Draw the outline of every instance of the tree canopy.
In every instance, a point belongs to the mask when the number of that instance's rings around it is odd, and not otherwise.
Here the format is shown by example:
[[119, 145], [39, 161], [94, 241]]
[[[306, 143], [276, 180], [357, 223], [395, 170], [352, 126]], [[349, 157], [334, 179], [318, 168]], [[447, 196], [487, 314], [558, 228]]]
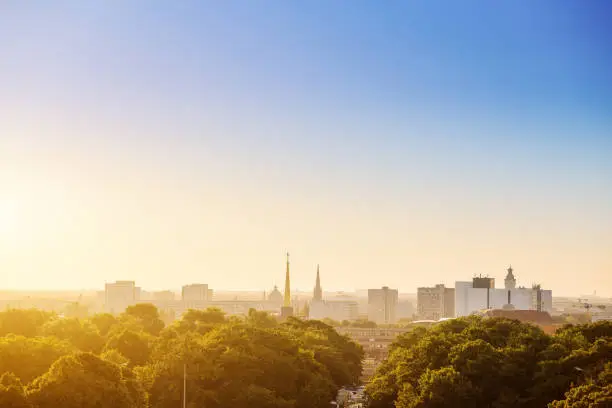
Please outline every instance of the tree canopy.
[[203, 406], [210, 408], [233, 407], [296, 408], [327, 407], [340, 387], [357, 383], [361, 372], [362, 348], [348, 338], [337, 333], [333, 327], [318, 321], [304, 321], [294, 318], [281, 322], [266, 313], [252, 310], [244, 318], [228, 317], [218, 309], [190, 310], [166, 327], [156, 308], [147, 304], [139, 304], [128, 308], [121, 315], [99, 314], [86, 318], [68, 317], [32, 310], [10, 310], [0, 313], [0, 406], [23, 408], [79, 407], [114, 408], [165, 408], [181, 406], [183, 396], [183, 377], [186, 372], [187, 389], [186, 406], [193, 408]]
[[418, 329], [400, 336], [392, 346], [388, 357], [378, 369], [367, 389], [371, 407], [419, 408], [452, 406], [469, 407], [525, 407], [606, 406], [604, 405], [587, 405], [593, 401], [609, 403], [610, 368], [604, 364], [612, 359], [612, 323], [604, 322], [575, 326], [566, 326], [550, 336], [534, 326], [509, 319], [468, 317], [446, 321], [427, 329]]
[[[281, 322], [266, 313], [252, 310], [244, 318], [229, 317], [217, 309], [186, 311], [181, 318], [166, 326], [153, 305], [139, 304], [119, 315], [99, 314], [87, 318], [69, 317], [33, 310], [8, 310], [0, 313], [0, 406], [21, 408], [82, 407], [170, 408], [182, 405], [184, 374], [187, 387], [186, 406], [214, 408], [228, 407], [307, 408], [327, 407], [340, 387], [358, 384], [364, 355], [361, 347], [323, 321], [290, 318]], [[482, 407], [547, 407], [611, 407], [612, 351], [612, 323], [604, 322], [565, 326], [550, 336], [535, 326], [501, 318], [468, 317], [445, 321], [429, 328], [419, 327], [398, 337], [390, 347], [387, 359], [380, 365], [366, 390], [371, 408]]]

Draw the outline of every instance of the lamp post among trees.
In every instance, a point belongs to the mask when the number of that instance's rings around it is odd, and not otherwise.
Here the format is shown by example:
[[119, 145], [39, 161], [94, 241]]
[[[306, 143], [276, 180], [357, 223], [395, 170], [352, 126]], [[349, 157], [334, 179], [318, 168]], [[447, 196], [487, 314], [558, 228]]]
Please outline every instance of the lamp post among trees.
[[186, 380], [187, 376], [186, 369], [186, 363], [184, 363], [183, 368], [183, 408], [186, 408]]

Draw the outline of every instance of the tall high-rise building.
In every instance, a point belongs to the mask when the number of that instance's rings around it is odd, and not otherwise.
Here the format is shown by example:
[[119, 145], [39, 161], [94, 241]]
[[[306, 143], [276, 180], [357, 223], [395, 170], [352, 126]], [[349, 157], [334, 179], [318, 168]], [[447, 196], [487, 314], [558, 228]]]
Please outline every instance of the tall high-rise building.
[[319, 265], [317, 265], [316, 284], [314, 290], [313, 297], [313, 301], [321, 301], [323, 300], [322, 295], [322, 288], [320, 282], [320, 278]]
[[445, 318], [454, 317], [454, 310], [455, 302], [454, 295], [455, 291], [454, 288], [446, 288], [443, 284], [439, 284], [434, 287], [421, 287], [417, 289], [417, 311], [419, 318], [437, 320], [441, 318]]
[[396, 322], [396, 312], [398, 300], [398, 290], [389, 288], [385, 286], [380, 289], [368, 289], [368, 319], [379, 324], [391, 324]]
[[293, 315], [293, 309], [291, 299], [290, 275], [289, 252], [286, 255], [286, 269], [285, 284], [285, 288], [283, 306], [281, 309], [281, 317], [285, 318], [289, 317]]

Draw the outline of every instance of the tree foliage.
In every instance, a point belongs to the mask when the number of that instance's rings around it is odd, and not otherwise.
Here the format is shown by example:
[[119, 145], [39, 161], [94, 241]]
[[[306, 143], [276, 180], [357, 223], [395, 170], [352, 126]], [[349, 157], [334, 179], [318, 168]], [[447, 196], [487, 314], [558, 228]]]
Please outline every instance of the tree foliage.
[[[612, 359], [612, 325], [608, 322], [564, 327], [551, 337], [536, 327], [513, 320], [469, 317], [447, 321], [426, 329], [418, 329], [399, 337], [392, 346], [387, 360], [382, 363], [367, 389], [373, 408], [393, 407], [402, 408], [457, 406], [464, 407], [536, 407], [549, 406], [554, 408], [580, 406], [577, 401], [584, 399], [585, 408], [608, 398], [609, 375], [605, 377], [604, 363]], [[596, 383], [590, 378], [607, 378]]]
[[187, 407], [227, 407], [308, 408], [327, 407], [340, 386], [357, 383], [361, 370], [362, 348], [345, 337], [340, 335], [330, 326], [321, 322], [290, 319], [283, 323], [266, 313], [252, 310], [244, 318], [228, 317], [219, 309], [189, 310], [178, 320], [165, 327], [159, 313], [152, 305], [141, 304], [128, 308], [122, 315], [97, 314], [87, 318], [65, 317], [33, 310], [0, 312], [1, 333], [0, 340], [0, 391], [0, 407], [31, 408], [71, 407], [122, 408], [161, 408], [182, 406], [184, 369], [187, 375]]
[[119, 321], [116, 317], [111, 314], [107, 313], [99, 313], [101, 314], [96, 314], [92, 316], [89, 320], [98, 330], [99, 333], [104, 337], [106, 337], [112, 329], [119, 326]]
[[153, 304], [147, 303], [142, 303], [130, 306], [129, 306], [123, 314], [122, 317], [133, 318], [141, 325], [143, 330], [149, 334], [154, 335], [158, 335], [165, 325], [160, 316], [158, 309]]
[[581, 385], [571, 387], [565, 394], [565, 398], [561, 400], [556, 400], [547, 405], [550, 408], [564, 408], [568, 407], [579, 408], [604, 408], [612, 406], [612, 362], [607, 362], [604, 369], [596, 378], [591, 378], [585, 383]]
[[7, 372], [0, 377], [0, 407], [23, 408], [31, 408], [25, 393], [25, 390], [20, 380], [13, 373]]
[[57, 359], [74, 351], [74, 348], [66, 342], [53, 337], [43, 337], [29, 338], [12, 334], [4, 337], [0, 337], [0, 369], [5, 373], [13, 373], [22, 381], [26, 383], [45, 373], [53, 363]]
[[99, 353], [104, 345], [104, 339], [99, 333], [98, 329], [92, 324], [86, 321], [81, 320], [77, 318], [67, 318], [63, 319], [55, 319], [48, 322], [41, 329], [43, 335], [56, 337], [61, 340], [66, 340], [82, 351]]
[[129, 372], [114, 364], [101, 359], [90, 353], [77, 353], [62, 357], [53, 364], [48, 372], [34, 381], [28, 388], [28, 398], [34, 407], [43, 408], [54, 408], [58, 407], [69, 408], [95, 408], [102, 407], [131, 408], [146, 407], [146, 395], [133, 380]]
[[28, 337], [33, 337], [39, 334], [42, 326], [54, 317], [54, 314], [36, 309], [10, 309], [0, 313], [0, 337], [10, 334], [18, 335]]
[[[333, 396], [335, 389], [326, 367], [316, 361], [311, 351], [301, 349], [299, 344], [288, 333], [281, 330], [270, 330], [247, 324], [225, 324], [217, 327], [203, 336], [191, 333], [174, 342], [166, 358], [151, 365], [150, 370], [154, 373], [150, 391], [152, 407], [173, 407], [181, 400], [180, 380], [185, 368], [187, 372], [187, 387], [190, 391], [187, 396], [189, 406], [225, 407], [229, 406], [236, 407], [266, 406], [275, 407], [316, 407], [329, 402]], [[251, 389], [252, 395], [245, 391]]]
[[144, 332], [137, 332], [130, 329], [126, 329], [116, 333], [108, 339], [106, 346], [106, 350], [117, 350], [122, 356], [126, 357], [129, 362], [132, 366], [137, 366], [146, 364], [150, 356], [150, 343], [152, 340], [148, 334]]

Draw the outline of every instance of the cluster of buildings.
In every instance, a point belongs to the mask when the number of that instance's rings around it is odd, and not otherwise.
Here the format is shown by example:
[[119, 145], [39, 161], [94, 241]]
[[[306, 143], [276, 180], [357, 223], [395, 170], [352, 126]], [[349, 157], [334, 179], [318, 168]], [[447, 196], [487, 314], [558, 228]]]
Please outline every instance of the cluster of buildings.
[[291, 294], [289, 253], [287, 255], [284, 294], [275, 286], [273, 290], [258, 300], [214, 300], [213, 291], [207, 284], [191, 284], [182, 287], [180, 300], [171, 291], [145, 292], [132, 281], [118, 281], [106, 284], [104, 294], [104, 311], [115, 314], [123, 312], [128, 306], [140, 303], [153, 303], [163, 315], [171, 319], [177, 318], [190, 309], [206, 309], [212, 307], [220, 309], [229, 315], [246, 315], [250, 309], [267, 312], [284, 318], [295, 315], [316, 319], [331, 319], [339, 322], [366, 319], [381, 324], [395, 323], [397, 318], [398, 291], [387, 287], [368, 290], [368, 299], [367, 316], [360, 315], [360, 305], [356, 299], [324, 299], [321, 284], [319, 267], [317, 265], [316, 282], [312, 299], [300, 309], [299, 302]]
[[114, 314], [122, 313], [128, 306], [140, 303], [150, 303], [155, 305], [163, 316], [171, 320], [178, 318], [189, 309], [197, 309], [202, 310], [213, 307], [221, 310], [230, 315], [246, 315], [250, 309], [278, 313], [282, 305], [282, 296], [280, 300], [276, 297], [278, 291], [271, 293], [269, 299], [253, 300], [213, 300], [213, 290], [209, 288], [207, 284], [196, 283], [183, 286], [181, 291], [179, 300], [173, 291], [164, 291], [147, 293], [137, 286], [134, 281], [119, 281], [105, 284], [104, 299], [104, 311]]
[[[144, 292], [132, 281], [119, 281], [106, 284], [104, 294], [104, 310], [111, 313], [122, 313], [128, 306], [139, 303], [153, 303], [162, 314], [171, 320], [179, 317], [188, 309], [206, 309], [212, 307], [220, 309], [229, 315], [247, 315], [250, 309], [265, 311], [283, 318], [294, 315], [314, 319], [329, 319], [340, 322], [347, 321], [367, 320], [380, 325], [397, 323], [400, 317], [399, 298], [398, 290], [385, 287], [367, 290], [367, 307], [363, 307], [355, 297], [324, 299], [319, 267], [317, 265], [315, 285], [311, 299], [301, 305], [291, 294], [289, 254], [287, 254], [285, 277], [285, 285], [283, 293], [276, 287], [269, 293], [256, 300], [226, 300], [214, 299], [213, 290], [206, 284], [192, 284], [183, 286], [178, 300], [172, 291]], [[417, 288], [417, 311], [409, 316], [401, 315], [425, 321], [437, 321], [441, 319], [459, 317], [490, 310], [529, 310], [552, 313], [552, 291], [541, 289], [539, 285], [528, 288], [517, 286], [512, 267], [509, 267], [504, 282], [504, 288], [495, 288], [495, 278], [481, 276], [475, 277], [470, 281], [457, 281], [454, 288], [448, 288], [441, 284], [430, 287]]]
[[487, 310], [528, 310], [552, 313], [553, 309], [552, 302], [552, 290], [544, 290], [538, 285], [534, 285], [530, 288], [518, 286], [511, 265], [507, 270], [507, 274], [504, 280], [504, 288], [495, 288], [495, 278], [479, 276], [474, 278], [470, 281], [457, 281], [454, 288], [448, 288], [441, 284], [433, 287], [423, 287], [417, 289], [417, 316], [422, 319], [439, 320], [439, 319], [465, 316]]

